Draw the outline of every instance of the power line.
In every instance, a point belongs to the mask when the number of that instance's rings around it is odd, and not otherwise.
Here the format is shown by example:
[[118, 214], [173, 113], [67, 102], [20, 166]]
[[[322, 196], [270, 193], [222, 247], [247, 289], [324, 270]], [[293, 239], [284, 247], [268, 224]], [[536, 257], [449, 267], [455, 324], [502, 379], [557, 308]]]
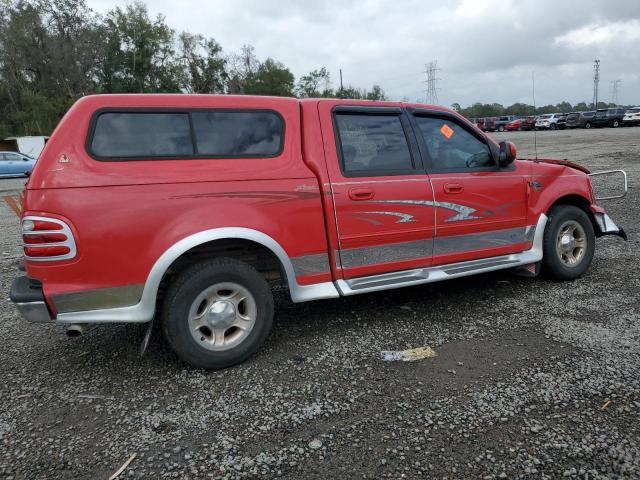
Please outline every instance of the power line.
[[611, 91], [611, 103], [612, 103], [616, 105], [618, 104], [618, 99], [619, 87], [622, 81], [620, 79], [616, 79], [611, 82], [612, 86]]
[[438, 92], [437, 81], [441, 79], [436, 77], [436, 72], [440, 70], [437, 66], [437, 60], [435, 60], [425, 64], [426, 84], [426, 94], [425, 103], [432, 104], [438, 104], [438, 97], [437, 90]]
[[597, 110], [598, 98], [599, 71], [600, 67], [600, 60], [595, 58], [594, 63], [594, 69], [593, 80], [594, 84], [593, 97], [594, 110]]

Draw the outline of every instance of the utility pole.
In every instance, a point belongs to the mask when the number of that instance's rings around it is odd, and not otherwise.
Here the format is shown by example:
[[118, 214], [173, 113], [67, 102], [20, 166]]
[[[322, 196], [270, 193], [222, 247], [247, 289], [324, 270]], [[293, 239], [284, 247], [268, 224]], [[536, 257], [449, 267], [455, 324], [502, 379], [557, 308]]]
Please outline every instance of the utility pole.
[[438, 104], [437, 85], [437, 81], [441, 79], [436, 77], [436, 72], [440, 70], [437, 66], [437, 60], [435, 60], [425, 64], [426, 84], [426, 92], [425, 103], [432, 104]]
[[342, 94], [343, 90], [343, 82], [342, 71], [341, 67], [339, 71], [340, 73], [340, 91]]
[[597, 110], [598, 100], [598, 92], [599, 76], [600, 62], [599, 58], [594, 60], [594, 65], [593, 69], [594, 69], [593, 79], [594, 85], [593, 96], [594, 110]]
[[618, 97], [619, 87], [621, 83], [621, 79], [616, 79], [611, 82], [612, 86], [611, 93], [611, 103], [615, 104], [616, 106], [618, 103]]

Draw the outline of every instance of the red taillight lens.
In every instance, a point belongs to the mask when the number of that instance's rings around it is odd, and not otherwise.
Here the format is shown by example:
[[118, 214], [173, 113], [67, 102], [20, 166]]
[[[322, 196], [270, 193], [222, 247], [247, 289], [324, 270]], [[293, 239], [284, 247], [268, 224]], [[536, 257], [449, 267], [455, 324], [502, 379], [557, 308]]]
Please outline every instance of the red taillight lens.
[[39, 258], [46, 257], [54, 257], [66, 255], [70, 253], [71, 249], [66, 246], [49, 246], [47, 247], [24, 247], [24, 252], [26, 256]]
[[68, 225], [61, 219], [36, 216], [25, 216], [22, 222], [23, 246], [24, 253], [27, 259], [33, 261], [42, 261], [61, 260], [74, 258], [76, 254], [76, 246], [72, 231]]
[[63, 242], [67, 240], [67, 236], [64, 234], [50, 233], [48, 234], [41, 234], [23, 235], [23, 239], [25, 244], [43, 244], [50, 243]]
[[62, 230], [63, 226], [60, 224], [52, 222], [46, 221], [37, 220], [35, 221], [34, 222], [34, 231], [57, 230]]

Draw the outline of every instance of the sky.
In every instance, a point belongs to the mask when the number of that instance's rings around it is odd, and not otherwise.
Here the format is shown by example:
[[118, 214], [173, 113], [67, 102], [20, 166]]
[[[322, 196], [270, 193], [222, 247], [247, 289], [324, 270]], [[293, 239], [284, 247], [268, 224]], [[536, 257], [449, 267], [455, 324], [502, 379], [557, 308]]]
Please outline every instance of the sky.
[[[343, 84], [368, 89], [378, 83], [391, 100], [425, 101], [426, 63], [437, 60], [437, 86], [438, 104], [460, 103], [463, 107], [475, 102], [511, 104], [516, 102], [533, 103], [532, 73], [535, 78], [535, 98], [537, 106], [567, 101], [574, 104], [580, 101], [592, 102], [593, 93], [593, 60], [600, 59], [599, 100], [612, 101], [612, 82], [619, 79], [618, 104], [640, 104], [640, 0], [428, 0], [364, 0], [360, 1], [332, 0], [146, 0], [150, 15], [163, 14], [171, 28], [216, 38], [226, 54], [238, 52], [243, 44], [252, 44], [260, 61], [271, 57], [285, 64], [297, 77], [324, 66], [330, 71], [333, 87], [339, 86], [339, 69], [343, 71]], [[115, 7], [126, 5], [127, 0], [87, 0], [88, 6], [102, 15]]]

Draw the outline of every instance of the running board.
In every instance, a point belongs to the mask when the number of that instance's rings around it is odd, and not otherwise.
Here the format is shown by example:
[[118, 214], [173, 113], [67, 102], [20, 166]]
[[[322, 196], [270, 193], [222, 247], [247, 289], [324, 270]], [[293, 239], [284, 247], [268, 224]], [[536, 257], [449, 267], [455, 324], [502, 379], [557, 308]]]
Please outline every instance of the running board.
[[345, 280], [339, 280], [335, 282], [340, 294], [345, 296], [434, 282], [520, 266], [539, 262], [542, 258], [543, 250], [542, 246], [544, 231], [547, 220], [546, 215], [542, 214], [537, 223], [532, 248], [523, 252], [501, 256], [430, 267], [421, 268], [375, 275]]

